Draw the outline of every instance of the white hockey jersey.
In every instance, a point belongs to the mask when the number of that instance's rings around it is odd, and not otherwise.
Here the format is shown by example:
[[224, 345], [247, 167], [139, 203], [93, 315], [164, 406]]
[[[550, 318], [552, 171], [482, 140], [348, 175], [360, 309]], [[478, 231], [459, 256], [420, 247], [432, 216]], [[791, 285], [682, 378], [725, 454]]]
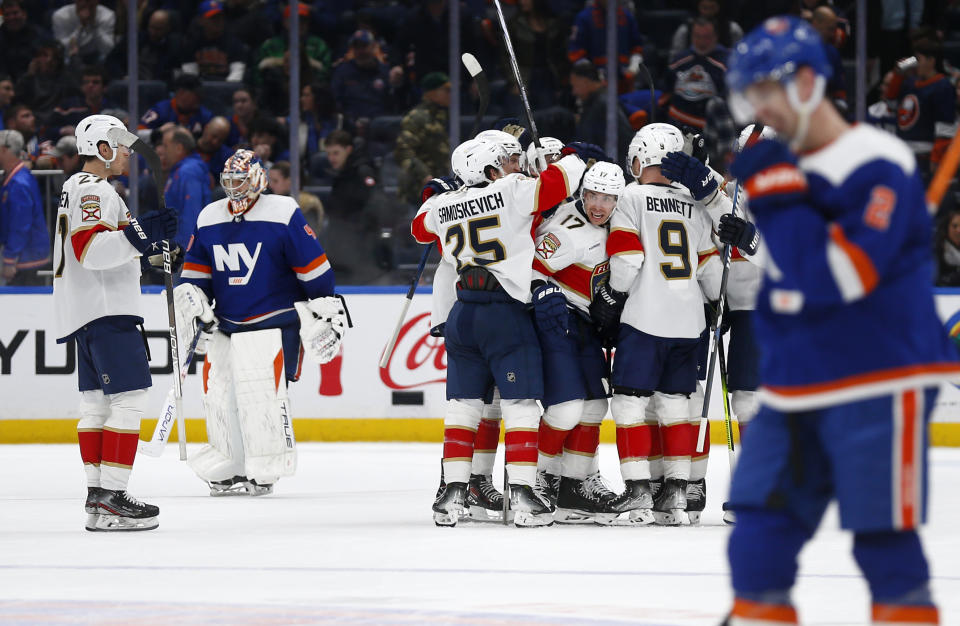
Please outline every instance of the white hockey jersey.
[[431, 328], [445, 323], [451, 309], [456, 301], [456, 284], [458, 277], [455, 265], [442, 258], [437, 266], [432, 283], [433, 289], [432, 297]]
[[54, 252], [54, 275], [53, 288], [57, 338], [64, 338], [89, 322], [102, 317], [122, 315], [141, 317], [140, 300], [140, 272], [139, 254], [121, 231], [128, 225], [130, 216], [125, 204], [109, 182], [92, 174], [81, 172], [72, 176], [64, 183], [57, 216]]
[[468, 265], [483, 266], [491, 272], [510, 296], [523, 303], [529, 303], [534, 247], [532, 231], [534, 216], [558, 204], [578, 187], [585, 169], [583, 161], [575, 155], [570, 155], [551, 165], [537, 178], [530, 178], [522, 174], [512, 174], [484, 186], [465, 187], [429, 198], [421, 207], [411, 227], [412, 234], [420, 243], [429, 243], [440, 239], [444, 261], [453, 264], [458, 274]]
[[653, 336], [668, 338], [697, 338], [706, 326], [702, 303], [704, 295], [711, 300], [718, 298], [722, 266], [713, 241], [711, 220], [702, 205], [696, 201], [680, 186], [654, 183], [641, 185], [633, 182], [627, 186], [611, 219], [611, 230], [607, 242], [607, 251], [610, 256], [610, 285], [613, 289], [629, 293], [620, 321]]
[[606, 248], [608, 233], [607, 226], [594, 226], [577, 205], [577, 201], [570, 201], [561, 205], [553, 216], [536, 227], [534, 270], [550, 282], [560, 287], [568, 303], [587, 313], [593, 296], [609, 273], [609, 264]]

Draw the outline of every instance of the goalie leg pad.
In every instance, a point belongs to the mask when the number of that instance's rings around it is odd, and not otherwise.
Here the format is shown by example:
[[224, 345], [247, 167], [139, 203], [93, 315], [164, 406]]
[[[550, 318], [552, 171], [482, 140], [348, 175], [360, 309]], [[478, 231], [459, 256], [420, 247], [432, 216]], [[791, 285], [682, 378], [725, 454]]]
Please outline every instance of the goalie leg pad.
[[243, 444], [245, 471], [241, 474], [261, 484], [272, 484], [281, 477], [293, 475], [296, 469], [296, 444], [287, 394], [281, 329], [269, 329], [232, 334], [231, 338], [232, 372], [235, 383], [236, 404]]
[[198, 453], [191, 456], [188, 463], [198, 476], [206, 482], [218, 482], [243, 474], [244, 468], [243, 440], [238, 419], [234, 390], [235, 385], [231, 368], [232, 350], [230, 337], [217, 331], [209, 342], [203, 373], [203, 402], [206, 419], [207, 443]]

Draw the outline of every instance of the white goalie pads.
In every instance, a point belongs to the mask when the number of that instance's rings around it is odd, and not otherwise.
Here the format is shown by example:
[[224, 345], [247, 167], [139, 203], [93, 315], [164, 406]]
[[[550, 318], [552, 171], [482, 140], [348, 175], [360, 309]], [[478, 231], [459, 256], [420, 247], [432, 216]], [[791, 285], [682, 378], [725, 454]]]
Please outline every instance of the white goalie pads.
[[259, 484], [272, 484], [281, 477], [293, 475], [296, 468], [296, 446], [287, 392], [281, 336], [279, 328], [233, 334], [229, 337], [219, 332], [215, 333], [207, 353], [208, 370], [204, 383], [204, 405], [206, 416], [208, 443], [188, 463], [201, 479], [209, 482], [226, 480], [238, 475], [254, 480]]
[[300, 335], [306, 356], [318, 364], [324, 364], [332, 360], [338, 353], [348, 321], [346, 310], [342, 300], [334, 296], [317, 298], [304, 302], [295, 302], [294, 305], [301, 322]]

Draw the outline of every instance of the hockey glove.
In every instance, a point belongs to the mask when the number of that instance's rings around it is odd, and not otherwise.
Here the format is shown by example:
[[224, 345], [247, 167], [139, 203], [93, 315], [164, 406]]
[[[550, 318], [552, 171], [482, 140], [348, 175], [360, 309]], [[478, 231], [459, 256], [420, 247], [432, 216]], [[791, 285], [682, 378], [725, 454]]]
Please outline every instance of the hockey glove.
[[[162, 249], [162, 243], [158, 243], [160, 251], [149, 255], [146, 259], [146, 265], [141, 263], [142, 268], [162, 272], [164, 263]], [[175, 274], [179, 273], [182, 268], [184, 261], [184, 250], [178, 245], [172, 243], [170, 254], [171, 258], [171, 272]]]
[[686, 186], [695, 200], [702, 201], [716, 193], [719, 186], [711, 171], [705, 164], [693, 157], [681, 151], [675, 151], [666, 155], [661, 164], [661, 171], [664, 177]]
[[177, 327], [186, 335], [185, 329], [193, 329], [195, 321], [199, 327], [210, 327], [215, 321], [213, 309], [207, 297], [201, 289], [192, 283], [181, 283], [174, 288], [173, 292]]
[[561, 155], [566, 156], [572, 154], [576, 154], [589, 166], [598, 161], [613, 162], [611, 158], [607, 156], [601, 147], [595, 144], [577, 141], [566, 144], [561, 150]]
[[532, 300], [534, 308], [534, 317], [536, 326], [541, 334], [566, 337], [571, 331], [566, 299], [559, 287], [551, 284], [546, 284], [537, 288], [532, 295]]
[[784, 143], [776, 140], [761, 140], [739, 153], [730, 168], [731, 172], [741, 183], [749, 198], [751, 211], [756, 215], [765, 210], [792, 203], [806, 195], [808, 187], [804, 173], [798, 168], [796, 157]]
[[606, 343], [612, 343], [615, 339], [618, 331], [620, 317], [627, 297], [627, 293], [614, 290], [605, 281], [595, 293], [590, 306], [590, 314], [600, 337]]
[[723, 214], [720, 219], [718, 229], [718, 237], [722, 243], [732, 245], [738, 248], [746, 255], [753, 256], [759, 248], [760, 236], [758, 231], [754, 224], [731, 214]]
[[129, 225], [123, 229], [123, 233], [134, 248], [143, 255], [148, 256], [160, 252], [162, 247], [159, 242], [165, 239], [171, 239], [177, 234], [177, 215], [171, 211], [150, 211], [137, 219], [131, 217]]
[[434, 178], [427, 182], [421, 192], [421, 204], [427, 201], [430, 197], [458, 189], [461, 185], [460, 181], [453, 176], [442, 177]]
[[306, 355], [315, 362], [322, 365], [331, 361], [339, 351], [345, 329], [349, 323], [349, 318], [344, 300], [339, 296], [330, 296], [312, 299], [306, 302], [295, 302], [294, 305], [300, 319], [300, 335]]

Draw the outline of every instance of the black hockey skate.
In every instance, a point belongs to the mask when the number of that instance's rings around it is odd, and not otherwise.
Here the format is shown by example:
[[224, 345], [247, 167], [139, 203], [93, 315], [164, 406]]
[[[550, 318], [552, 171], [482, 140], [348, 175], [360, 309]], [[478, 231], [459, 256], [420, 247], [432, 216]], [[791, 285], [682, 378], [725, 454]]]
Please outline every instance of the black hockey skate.
[[88, 487], [88, 492], [84, 507], [86, 518], [85, 526], [87, 530], [93, 531], [96, 530], [96, 523], [99, 516], [99, 510], [98, 501], [103, 490], [99, 487]]
[[649, 479], [641, 480], [625, 480], [625, 491], [607, 505], [612, 515], [597, 518], [596, 523], [606, 525], [646, 525], [651, 524], [655, 521], [652, 512], [654, 502]]
[[608, 504], [617, 499], [618, 494], [611, 490], [599, 472], [595, 472], [587, 477], [583, 482], [583, 487], [588, 494]]
[[698, 525], [700, 522], [701, 514], [705, 508], [706, 498], [706, 488], [705, 479], [702, 478], [696, 481], [688, 481], [686, 489], [686, 498], [687, 500], [686, 509], [688, 520], [690, 525]]
[[475, 521], [503, 521], [503, 495], [497, 490], [492, 481], [492, 476], [486, 475], [472, 474], [469, 481], [466, 499], [467, 514], [469, 519]]
[[436, 493], [435, 498], [438, 498], [444, 489], [446, 484], [445, 479], [443, 463], [441, 459], [441, 469], [440, 482]]
[[127, 531], [150, 530], [158, 527], [158, 521], [159, 507], [142, 503], [131, 496], [125, 490], [115, 490], [101, 489], [96, 500], [99, 514], [92, 526], [88, 524], [87, 530], [96, 531]]
[[551, 474], [544, 471], [538, 471], [536, 477], [536, 484], [534, 488], [535, 492], [544, 500], [549, 504], [551, 512], [555, 509], [558, 495], [560, 479], [558, 475]]
[[443, 490], [436, 499], [432, 507], [434, 521], [437, 526], [454, 527], [464, 512], [467, 489], [467, 484], [460, 482], [452, 482], [446, 484]]
[[510, 498], [510, 508], [514, 513], [514, 524], [518, 527], [533, 527], [548, 526], [553, 524], [552, 510], [548, 503], [528, 485], [510, 484], [509, 488]]
[[273, 484], [261, 484], [256, 481], [243, 476], [237, 475], [231, 478], [221, 481], [209, 481], [210, 496], [221, 496], [244, 495], [257, 496], [270, 494], [273, 490]]
[[599, 496], [588, 488], [587, 480], [581, 480], [569, 477], [561, 477], [554, 521], [563, 524], [592, 524], [600, 517], [612, 519], [618, 516], [608, 506], [609, 502]]
[[655, 500], [653, 512], [657, 525], [676, 526], [682, 524], [683, 514], [687, 506], [687, 499], [686, 495], [687, 481], [680, 479], [670, 478], [665, 480], [663, 488]]

